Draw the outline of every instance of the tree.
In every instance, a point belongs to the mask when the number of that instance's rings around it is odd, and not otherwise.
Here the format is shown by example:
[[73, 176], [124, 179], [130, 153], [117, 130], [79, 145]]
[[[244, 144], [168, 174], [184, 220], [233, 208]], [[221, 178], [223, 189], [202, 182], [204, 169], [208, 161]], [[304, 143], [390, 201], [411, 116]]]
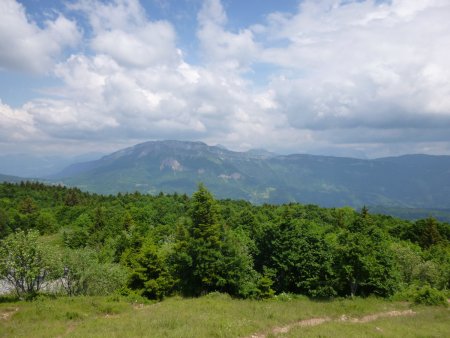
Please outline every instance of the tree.
[[48, 281], [54, 278], [57, 270], [54, 263], [54, 257], [49, 249], [38, 242], [39, 233], [35, 230], [31, 230], [27, 233], [21, 231], [12, 234], [5, 238], [0, 246], [0, 277], [8, 281], [14, 288], [17, 295], [22, 298], [32, 298], [46, 285]]
[[440, 243], [444, 240], [439, 230], [439, 223], [434, 217], [429, 217], [429, 218], [416, 221], [404, 234], [404, 238], [412, 241], [419, 244], [422, 248], [426, 249], [432, 246]]
[[147, 239], [143, 244], [139, 251], [135, 253], [131, 250], [125, 252], [122, 262], [129, 267], [130, 271], [127, 283], [128, 288], [135, 291], [140, 295], [148, 298], [161, 300], [170, 292], [173, 285], [173, 281], [169, 273], [165, 262], [158, 250], [158, 249], [151, 239]]
[[371, 217], [363, 215], [355, 221], [349, 229], [344, 230], [339, 234], [337, 239], [336, 262], [336, 268], [339, 278], [340, 290], [342, 294], [359, 295], [364, 295], [375, 294], [381, 296], [389, 296], [395, 291], [399, 283], [400, 276], [397, 270], [387, 235], [375, 226]]
[[316, 297], [326, 297], [335, 295], [335, 291], [333, 287], [333, 273], [332, 269], [333, 259], [331, 250], [320, 231], [318, 225], [313, 222], [309, 221], [294, 219], [289, 211], [285, 211], [281, 219], [279, 226], [272, 228], [266, 232], [265, 246], [261, 246], [260, 250], [262, 254], [259, 259], [263, 258], [265, 262], [261, 264], [273, 272], [274, 284], [274, 289], [278, 292], [285, 292], [300, 293]]
[[244, 240], [237, 234], [230, 230], [226, 231], [220, 224], [217, 204], [212, 195], [203, 185], [199, 185], [198, 191], [193, 194], [189, 211], [190, 221], [179, 224], [177, 231], [177, 238], [172, 256], [170, 260], [172, 268], [176, 277], [176, 281], [181, 292], [187, 295], [197, 296], [214, 291], [225, 292], [238, 296], [249, 296], [255, 287], [256, 274], [253, 268], [253, 264]]
[[226, 283], [221, 276], [221, 269], [220, 264], [223, 259], [221, 238], [223, 238], [223, 233], [218, 220], [218, 212], [216, 203], [211, 193], [200, 183], [198, 191], [193, 194], [189, 213], [192, 221], [192, 225], [189, 229], [189, 234], [188, 253], [192, 260], [192, 272], [189, 277], [189, 283], [192, 289], [191, 291], [195, 296], [213, 291], [215, 291]]
[[437, 244], [442, 241], [442, 236], [441, 236], [437, 227], [437, 222], [435, 218], [429, 217], [422, 223], [422, 230], [419, 237], [419, 244], [424, 248], [428, 248], [433, 245]]

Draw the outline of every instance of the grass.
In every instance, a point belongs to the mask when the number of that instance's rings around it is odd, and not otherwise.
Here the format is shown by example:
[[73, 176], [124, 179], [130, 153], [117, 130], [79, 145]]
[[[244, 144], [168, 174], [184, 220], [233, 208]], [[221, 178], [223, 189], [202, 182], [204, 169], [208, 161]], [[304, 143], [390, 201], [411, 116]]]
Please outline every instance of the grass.
[[412, 306], [403, 302], [391, 302], [374, 298], [362, 299], [349, 299], [324, 302], [311, 301], [307, 299], [283, 297], [277, 300], [257, 301], [232, 299], [226, 295], [214, 294], [195, 299], [169, 298], [162, 302], [153, 304], [133, 304], [116, 297], [62, 297], [54, 299], [41, 298], [33, 302], [0, 302], [0, 337], [156, 337], [247, 337], [254, 333], [267, 333], [269, 337], [274, 335], [270, 333], [274, 327], [284, 326], [305, 319], [317, 317], [329, 317], [332, 321], [313, 327], [294, 327], [282, 337], [319, 337], [359, 337], [363, 336], [412, 337], [441, 337], [450, 336], [450, 312], [448, 308], [440, 307], [412, 307], [416, 314], [408, 317], [380, 318], [372, 322], [362, 323], [339, 322], [335, 321], [343, 315], [356, 318], [369, 314], [395, 310], [406, 311]]
[[443, 337], [450, 337], [450, 314], [449, 310], [441, 307], [414, 307], [413, 309], [416, 314], [412, 316], [390, 317], [381, 318], [367, 323], [360, 323], [338, 322], [334, 321], [325, 323], [319, 326], [311, 327], [305, 327], [292, 329], [285, 337], [337, 337], [335, 338], [359, 337], [434, 337], [438, 338]]

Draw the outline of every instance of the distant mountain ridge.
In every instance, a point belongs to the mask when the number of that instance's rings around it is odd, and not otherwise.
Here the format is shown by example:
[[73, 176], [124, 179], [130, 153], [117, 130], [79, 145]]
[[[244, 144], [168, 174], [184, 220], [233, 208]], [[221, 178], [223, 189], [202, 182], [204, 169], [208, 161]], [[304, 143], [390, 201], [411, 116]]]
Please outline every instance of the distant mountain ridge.
[[201, 142], [165, 141], [150, 141], [117, 151], [94, 161], [74, 164], [55, 175], [54, 179], [68, 185], [72, 185], [94, 192], [108, 194], [139, 191], [145, 193], [173, 192], [190, 194], [196, 190], [198, 182], [202, 182], [219, 198], [245, 199], [255, 203], [278, 203], [295, 202], [317, 204], [324, 206], [353, 206], [372, 205], [407, 208], [450, 208], [450, 156], [408, 155], [370, 160], [327, 156], [307, 155], [303, 154], [279, 155], [262, 150], [242, 152], [232, 151], [220, 146], [209, 146]]

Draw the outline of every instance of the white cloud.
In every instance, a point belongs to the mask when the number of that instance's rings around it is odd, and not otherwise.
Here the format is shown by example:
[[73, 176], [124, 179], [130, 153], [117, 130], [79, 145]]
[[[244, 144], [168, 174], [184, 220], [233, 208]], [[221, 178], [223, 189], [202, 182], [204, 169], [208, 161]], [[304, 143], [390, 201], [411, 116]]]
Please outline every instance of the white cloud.
[[198, 16], [199, 28], [197, 35], [207, 62], [229, 69], [242, 69], [246, 70], [248, 66], [255, 58], [258, 52], [258, 47], [253, 38], [253, 32], [249, 29], [243, 29], [236, 33], [225, 30], [225, 25], [227, 21], [227, 16], [221, 4], [220, 0], [205, 0]]
[[199, 139], [216, 138], [227, 138], [230, 133], [234, 133], [236, 128], [248, 130], [248, 137], [252, 139], [251, 131], [264, 135], [265, 125], [270, 116], [265, 113], [274, 108], [273, 94], [252, 93], [245, 82], [238, 75], [231, 73], [226, 76], [221, 73], [217, 74], [207, 68], [193, 66], [181, 61], [177, 67], [165, 67], [157, 66], [138, 69], [121, 65], [109, 56], [102, 54], [94, 56], [77, 55], [58, 65], [56, 73], [65, 82], [65, 88], [57, 92], [64, 99], [56, 100], [35, 100], [26, 104], [25, 109], [35, 117], [36, 124], [50, 135], [60, 138], [99, 137], [112, 139], [132, 137], [139, 139], [166, 138], [195, 138]]
[[115, 60], [124, 65], [140, 67], [146, 67], [158, 64], [171, 64], [179, 57], [175, 47], [175, 34], [171, 26], [164, 22], [150, 23], [141, 28], [135, 29], [129, 32], [125, 32], [120, 30], [114, 30], [100, 33], [92, 40], [92, 48], [97, 52], [112, 56]]
[[[278, 75], [273, 76], [269, 88], [275, 93], [274, 99], [278, 104], [278, 112], [287, 118], [287, 125], [304, 135], [308, 131], [314, 141], [327, 149], [338, 146], [354, 147], [358, 144], [367, 149], [367, 154], [378, 154], [384, 146], [387, 154], [393, 149], [384, 145], [395, 141], [402, 150], [400, 143], [408, 144], [409, 152], [420, 151], [423, 147], [414, 148], [415, 142], [419, 143], [448, 141], [450, 132], [450, 57], [450, 2], [437, 0], [405, 1], [394, 0], [390, 3], [377, 4], [373, 1], [311, 1], [307, 0], [301, 3], [296, 15], [275, 13], [269, 16], [267, 24], [254, 32], [261, 48], [258, 61], [270, 63], [282, 68]], [[315, 149], [314, 145], [308, 144], [305, 149]]]
[[[179, 38], [171, 22], [153, 19], [138, 0], [91, 1], [82, 0], [69, 4], [68, 9], [84, 14], [90, 26], [83, 39], [84, 47], [54, 67], [53, 74], [64, 83], [51, 96], [30, 101], [18, 110], [10, 109], [1, 118], [11, 124], [13, 114], [28, 118], [29, 134], [38, 130], [57, 140], [82, 140], [131, 143], [147, 139], [200, 139], [213, 144], [220, 143], [234, 149], [260, 147], [289, 152], [305, 152], [376, 156], [407, 152], [449, 152], [450, 116], [450, 4], [447, 0], [394, 1], [382, 3], [370, 0], [363, 1], [311, 0], [300, 1], [296, 13], [270, 13], [265, 21], [236, 30], [229, 30], [227, 14], [219, 0], [205, 0], [197, 16], [198, 25], [196, 35], [199, 45], [200, 64], [189, 63], [177, 46]], [[52, 39], [45, 53], [12, 52], [9, 62], [36, 70], [49, 67], [64, 45], [74, 45], [78, 42], [76, 24], [61, 16], [40, 28], [26, 19], [24, 8], [9, 0], [0, 5], [8, 4], [15, 10], [14, 21], [22, 23], [13, 36], [27, 36], [34, 45], [43, 43], [42, 36]], [[0, 50], [0, 65], [5, 65], [9, 51]], [[266, 71], [268, 80], [258, 79], [258, 66]], [[0, 28], [0, 46], [6, 39]]]
[[24, 7], [14, 0], [2, 0], [0, 3], [0, 69], [8, 69], [38, 72], [43, 72], [50, 69], [56, 57], [58, 57], [65, 47], [73, 47], [80, 41], [80, 33], [75, 23], [60, 15], [55, 20], [47, 20], [42, 28], [28, 19]]
[[111, 56], [118, 63], [125, 66], [148, 67], [160, 64], [173, 65], [179, 58], [179, 52], [175, 45], [176, 34], [171, 24], [166, 21], [150, 21], [146, 16], [145, 11], [137, 0], [116, 0], [109, 3], [83, 0], [68, 6], [72, 9], [80, 11], [87, 16], [93, 31], [93, 37], [90, 44], [94, 52]]
[[9, 106], [5, 104], [0, 100], [0, 143], [9, 142], [15, 142], [28, 141], [32, 139], [37, 136], [38, 132], [34, 126], [33, 116], [25, 110], [21, 109], [14, 109]]

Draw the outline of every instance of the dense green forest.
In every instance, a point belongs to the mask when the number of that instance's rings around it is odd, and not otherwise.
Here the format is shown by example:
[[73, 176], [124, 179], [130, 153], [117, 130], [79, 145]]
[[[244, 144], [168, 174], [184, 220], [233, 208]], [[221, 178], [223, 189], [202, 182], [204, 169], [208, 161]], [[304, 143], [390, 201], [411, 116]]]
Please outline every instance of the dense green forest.
[[143, 195], [138, 192], [109, 196], [86, 193], [77, 189], [31, 182], [7, 183], [0, 184], [0, 279], [11, 281], [19, 297], [33, 297], [49, 284], [58, 285], [63, 293], [71, 295], [87, 294], [98, 295], [116, 292], [126, 296], [160, 299], [172, 294], [198, 296], [216, 291], [244, 298], [268, 298], [275, 294], [292, 293], [321, 298], [344, 296], [420, 297], [441, 299], [450, 287], [450, 224], [429, 218], [413, 222], [382, 215], [371, 214], [367, 207], [357, 212], [350, 208], [321, 208], [315, 205], [288, 204], [256, 206], [244, 201], [216, 200], [202, 184], [192, 196], [176, 194]]

